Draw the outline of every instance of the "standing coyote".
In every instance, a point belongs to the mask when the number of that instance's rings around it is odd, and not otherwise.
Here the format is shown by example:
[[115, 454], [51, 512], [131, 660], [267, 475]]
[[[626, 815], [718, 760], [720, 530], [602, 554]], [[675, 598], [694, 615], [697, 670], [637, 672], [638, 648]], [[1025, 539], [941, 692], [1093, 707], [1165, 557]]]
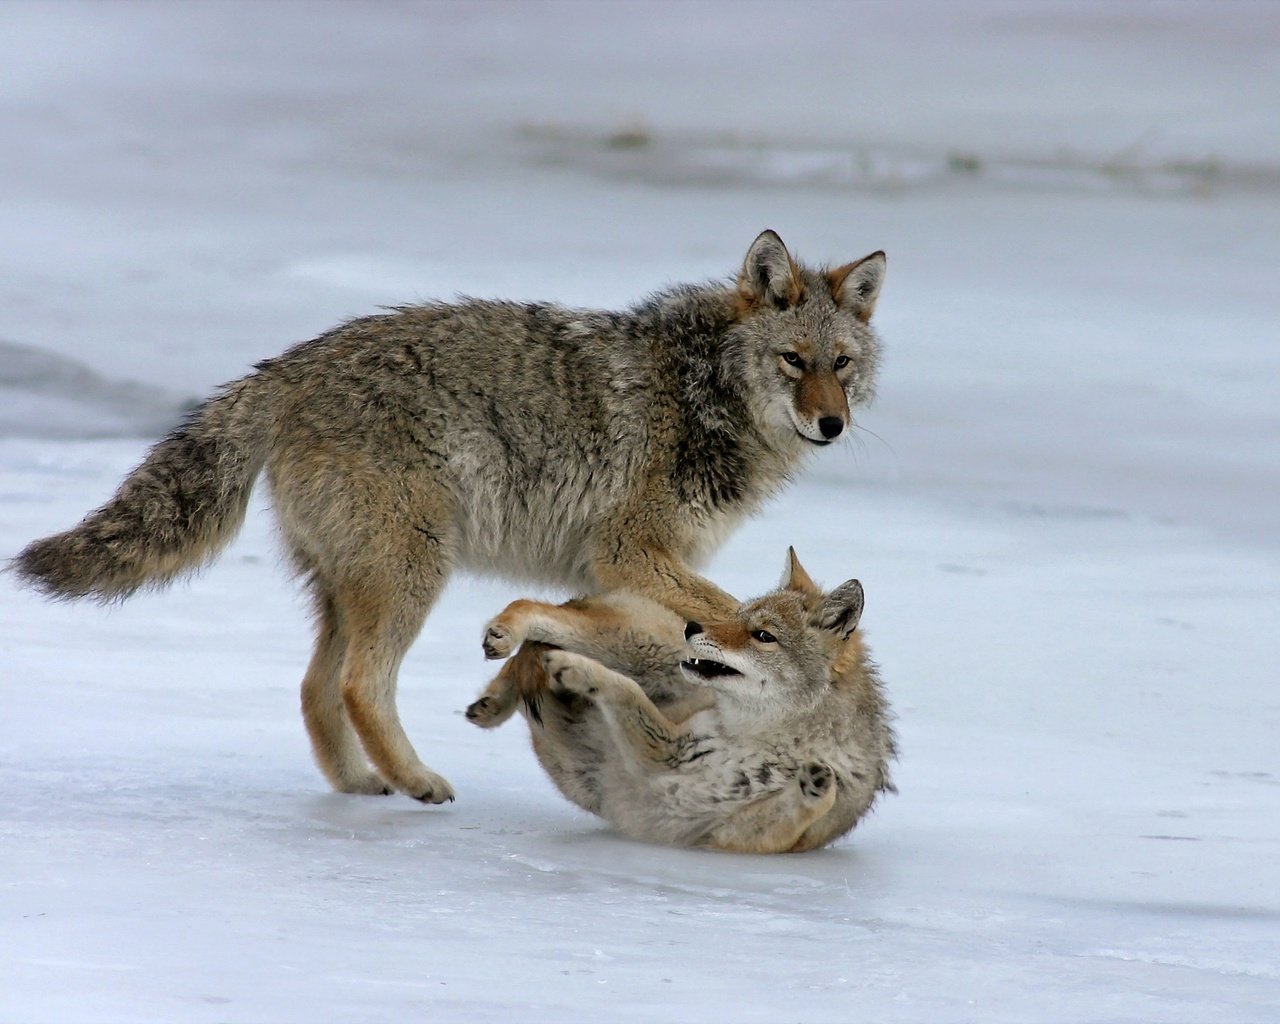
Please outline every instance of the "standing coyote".
[[536, 754], [564, 796], [636, 839], [741, 852], [797, 852], [823, 846], [849, 831], [882, 791], [891, 788], [887, 767], [895, 745], [880, 682], [856, 630], [864, 601], [860, 583], [851, 579], [826, 595], [813, 583], [791, 550], [782, 589], [744, 605], [723, 622], [686, 624], [670, 610], [637, 595], [611, 594], [555, 605], [517, 600], [488, 625], [483, 643], [488, 657], [503, 657], [525, 643], [466, 714], [475, 723], [488, 728], [507, 720], [522, 698]]
[[623, 312], [573, 310], [550, 304], [471, 300], [406, 307], [351, 322], [258, 365], [255, 373], [225, 386], [155, 447], [107, 503], [70, 531], [33, 542], [14, 559], [21, 578], [57, 598], [121, 599], [146, 585], [159, 585], [210, 560], [240, 527], [254, 481], [264, 467], [287, 550], [314, 597], [319, 637], [302, 685], [302, 710], [317, 762], [335, 789], [357, 793], [401, 791], [431, 804], [453, 799], [450, 784], [420, 761], [397, 718], [395, 695], [398, 666], [454, 568], [461, 567], [591, 592], [627, 587], [692, 618], [726, 613], [734, 600], [692, 571], [740, 521], [798, 470], [807, 452], [836, 438], [849, 426], [850, 407], [870, 399], [879, 345], [869, 323], [886, 265], [883, 252], [828, 271], [798, 266], [776, 234], [767, 230], [756, 239], [735, 282], [672, 287]]

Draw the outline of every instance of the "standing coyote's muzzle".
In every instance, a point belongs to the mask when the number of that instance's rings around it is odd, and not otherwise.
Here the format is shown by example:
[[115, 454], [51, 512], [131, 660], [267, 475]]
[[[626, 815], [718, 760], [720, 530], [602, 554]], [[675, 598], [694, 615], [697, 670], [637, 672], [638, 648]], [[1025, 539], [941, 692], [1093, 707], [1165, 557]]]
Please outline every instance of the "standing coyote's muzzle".
[[736, 603], [690, 568], [709, 556], [732, 528], [791, 477], [809, 452], [844, 433], [853, 407], [870, 400], [879, 345], [869, 323], [885, 269], [882, 252], [832, 270], [811, 270], [796, 264], [777, 235], [766, 230], [754, 243], [735, 282], [675, 287], [621, 312], [573, 310], [550, 304], [477, 301], [409, 307], [354, 321], [259, 365], [254, 373], [223, 388], [154, 448], [109, 501], [70, 531], [34, 542], [13, 560], [20, 578], [56, 598], [123, 599], [143, 586], [159, 586], [211, 559], [240, 527], [254, 482], [264, 467], [288, 552], [313, 594], [318, 623], [316, 649], [302, 683], [302, 709], [318, 765], [338, 790], [362, 793], [404, 792], [429, 803], [453, 799], [450, 784], [420, 762], [395, 713], [395, 685], [400, 662], [454, 568], [468, 568], [587, 591], [631, 588], [689, 617], [722, 613]]

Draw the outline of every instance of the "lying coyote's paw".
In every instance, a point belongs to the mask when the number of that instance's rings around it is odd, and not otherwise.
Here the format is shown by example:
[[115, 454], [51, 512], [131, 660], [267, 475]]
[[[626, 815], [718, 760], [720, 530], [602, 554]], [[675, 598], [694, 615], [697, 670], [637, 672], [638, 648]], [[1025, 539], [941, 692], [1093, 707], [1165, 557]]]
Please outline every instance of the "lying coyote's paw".
[[593, 669], [596, 663], [586, 657], [570, 652], [556, 649], [548, 651], [543, 657], [543, 663], [548, 675], [552, 692], [560, 696], [572, 696], [593, 697], [598, 694], [599, 689]]
[[805, 797], [816, 800], [824, 798], [835, 783], [834, 771], [827, 765], [820, 763], [810, 763], [802, 768], [797, 777], [802, 792]]
[[491, 728], [501, 723], [507, 717], [506, 710], [496, 698], [491, 696], [482, 696], [466, 708], [465, 717], [474, 724], [483, 728]]
[[500, 615], [486, 625], [482, 640], [482, 645], [486, 659], [493, 660], [503, 659], [509, 656], [517, 645], [518, 640], [509, 624], [504, 620], [504, 615]]

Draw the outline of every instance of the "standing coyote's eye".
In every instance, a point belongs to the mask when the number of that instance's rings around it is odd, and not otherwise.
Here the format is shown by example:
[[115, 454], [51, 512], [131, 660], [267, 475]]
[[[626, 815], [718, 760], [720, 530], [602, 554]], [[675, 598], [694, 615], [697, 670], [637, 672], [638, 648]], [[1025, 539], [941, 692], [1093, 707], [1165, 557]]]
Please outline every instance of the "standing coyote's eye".
[[840, 355], [835, 361], [835, 369], [839, 370], [848, 365], [851, 361], [847, 355]]
[[768, 644], [778, 643], [776, 637], [770, 633], [764, 630], [756, 630], [751, 633], [752, 638], [761, 643]]
[[782, 359], [790, 365], [802, 370], [805, 368], [805, 363], [798, 353], [791, 351], [781, 353]]

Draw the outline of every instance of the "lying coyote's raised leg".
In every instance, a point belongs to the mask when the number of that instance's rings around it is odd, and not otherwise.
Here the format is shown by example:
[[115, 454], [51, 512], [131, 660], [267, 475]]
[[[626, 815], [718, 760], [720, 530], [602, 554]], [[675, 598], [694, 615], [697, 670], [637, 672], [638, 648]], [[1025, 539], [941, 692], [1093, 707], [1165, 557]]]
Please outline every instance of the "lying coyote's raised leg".
[[557, 695], [583, 697], [596, 703], [612, 731], [620, 753], [644, 762], [666, 762], [695, 740], [686, 726], [672, 721], [655, 705], [635, 681], [581, 654], [563, 650], [550, 650], [542, 656], [550, 688]]
[[481, 694], [465, 711], [467, 719], [483, 728], [494, 728], [508, 720], [516, 709], [522, 697], [536, 707], [538, 696], [546, 687], [546, 674], [542, 662], [543, 653], [550, 648], [531, 641], [522, 645], [513, 657], [506, 662]]
[[[488, 658], [504, 658], [516, 651], [477, 700], [467, 710], [467, 718], [486, 729], [494, 727], [509, 719], [521, 697], [534, 706], [548, 685], [542, 655], [551, 646], [587, 656], [625, 675], [652, 678], [678, 673], [678, 664], [688, 654], [683, 637], [684, 621], [668, 610], [635, 595], [610, 595], [555, 604], [517, 599], [484, 627], [483, 646]], [[665, 716], [677, 723], [714, 702], [709, 691], [682, 695], [685, 699], [663, 706]], [[687, 687], [677, 679], [682, 692]]]
[[684, 654], [684, 619], [656, 603], [631, 594], [612, 594], [569, 601], [559, 605], [529, 600], [515, 600], [485, 626], [482, 642], [487, 659], [507, 658], [524, 641], [535, 641], [584, 654], [629, 675], [675, 665]]
[[623, 835], [647, 841], [739, 852], [799, 852], [824, 846], [853, 829], [880, 792], [891, 790], [887, 766], [895, 747], [881, 684], [858, 631], [864, 591], [856, 579], [827, 591], [817, 587], [791, 551], [781, 588], [738, 607], [728, 619], [681, 622], [679, 617], [635, 593], [611, 592], [557, 606], [533, 601], [515, 601], [489, 624], [484, 637], [491, 657], [516, 652], [466, 714], [477, 725], [494, 726], [519, 708], [527, 721], [534, 753], [556, 787], [573, 803], [605, 819]]

